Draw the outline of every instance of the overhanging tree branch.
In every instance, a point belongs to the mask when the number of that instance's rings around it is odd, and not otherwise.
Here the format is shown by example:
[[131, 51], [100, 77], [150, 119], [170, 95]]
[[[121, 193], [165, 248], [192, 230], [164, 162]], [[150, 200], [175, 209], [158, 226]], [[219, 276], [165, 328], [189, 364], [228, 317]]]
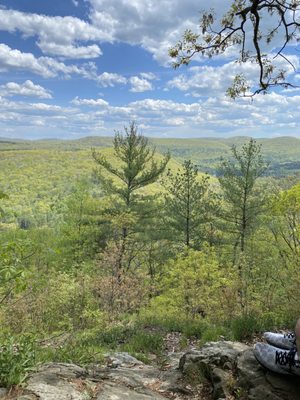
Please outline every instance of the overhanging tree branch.
[[[240, 96], [252, 96], [261, 92], [265, 92], [274, 86], [285, 87], [294, 87], [295, 85], [287, 80], [288, 70], [281, 70], [274, 64], [274, 60], [279, 56], [283, 58], [289, 66], [295, 70], [295, 66], [284, 52], [289, 43], [300, 40], [300, 20], [296, 17], [300, 10], [300, 0], [234, 0], [228, 12], [220, 21], [221, 27], [217, 31], [213, 27], [216, 22], [212, 12], [204, 13], [201, 18], [200, 27], [202, 34], [200, 35], [188, 30], [184, 33], [182, 40], [169, 50], [169, 56], [175, 60], [173, 64], [175, 68], [189, 63], [197, 53], [210, 58], [223, 53], [229, 48], [234, 46], [239, 48], [240, 55], [239, 62], [251, 62], [257, 64], [259, 73], [257, 81], [257, 87], [249, 95], [249, 85], [243, 75], [238, 75], [234, 80], [232, 87], [228, 89], [227, 94], [233, 98]], [[272, 57], [264, 53], [263, 48], [265, 44], [270, 45], [279, 31], [282, 35], [282, 39], [280, 47]], [[273, 25], [267, 34], [262, 35], [263, 20], [268, 16]], [[252, 27], [249, 31], [245, 26], [248, 21], [252, 22]], [[250, 41], [253, 45], [253, 49], [245, 47]]]

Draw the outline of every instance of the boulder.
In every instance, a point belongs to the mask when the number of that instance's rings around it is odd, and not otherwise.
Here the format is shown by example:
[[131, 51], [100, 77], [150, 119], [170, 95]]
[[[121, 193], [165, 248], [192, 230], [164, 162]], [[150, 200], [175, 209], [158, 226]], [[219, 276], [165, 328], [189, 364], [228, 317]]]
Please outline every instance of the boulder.
[[300, 400], [300, 379], [296, 376], [278, 375], [266, 370], [258, 364], [254, 356], [252, 348], [244, 344], [236, 342], [223, 341], [207, 343], [199, 350], [194, 350], [187, 353], [180, 360], [180, 369], [186, 376], [198, 374], [201, 377], [207, 379], [211, 382], [213, 390], [213, 398], [219, 400], [229, 398], [241, 398], [251, 400]]

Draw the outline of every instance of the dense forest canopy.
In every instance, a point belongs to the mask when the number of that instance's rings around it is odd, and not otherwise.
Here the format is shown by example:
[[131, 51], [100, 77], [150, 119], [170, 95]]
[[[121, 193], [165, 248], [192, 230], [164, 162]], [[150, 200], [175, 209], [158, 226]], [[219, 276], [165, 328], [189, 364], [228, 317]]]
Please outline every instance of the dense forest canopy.
[[[220, 337], [242, 339], [265, 328], [285, 327], [296, 315], [299, 308], [297, 290], [300, 281], [299, 268], [300, 233], [299, 228], [299, 141], [293, 138], [256, 140], [246, 138], [175, 140], [158, 139], [148, 140], [140, 134], [136, 125], [131, 124], [113, 138], [88, 138], [70, 142], [56, 141], [5, 141], [0, 144], [0, 210], [0, 317], [2, 329], [1, 341], [7, 350], [1, 356], [3, 360], [0, 376], [2, 384], [19, 383], [27, 370], [22, 367], [24, 358], [29, 366], [38, 361], [57, 360], [83, 363], [95, 360], [108, 348], [126, 350], [145, 359], [145, 326], [157, 330], [157, 355], [162, 353], [163, 335], [173, 330], [180, 331], [187, 342], [192, 336], [205, 341]], [[11, 370], [11, 356], [16, 342], [20, 349], [20, 370]], [[46, 349], [38, 344], [55, 335], [64, 335], [64, 345], [57, 347], [52, 341]]]

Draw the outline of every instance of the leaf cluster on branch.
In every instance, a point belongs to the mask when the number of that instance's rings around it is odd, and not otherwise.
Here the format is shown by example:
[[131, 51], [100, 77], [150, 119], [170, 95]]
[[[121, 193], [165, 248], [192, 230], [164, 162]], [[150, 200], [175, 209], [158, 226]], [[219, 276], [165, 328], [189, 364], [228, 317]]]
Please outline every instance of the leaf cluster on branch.
[[[201, 34], [196, 34], [190, 30], [186, 30], [181, 40], [169, 50], [169, 56], [175, 60], [172, 66], [176, 68], [182, 65], [187, 65], [197, 53], [210, 58], [224, 53], [233, 46], [238, 48], [240, 53], [239, 62], [252, 62], [258, 65], [259, 74], [257, 87], [250, 96], [266, 91], [275, 86], [288, 87], [295, 86], [286, 79], [288, 70], [279, 69], [274, 63], [276, 58], [283, 58], [288, 66], [295, 70], [295, 66], [285, 53], [287, 46], [300, 40], [300, 16], [300, 0], [234, 0], [229, 10], [220, 21], [217, 22], [213, 11], [202, 13], [200, 23]], [[227, 92], [230, 97], [247, 96], [250, 88], [249, 84], [243, 75], [238, 74], [235, 78], [232, 85]], [[277, 34], [281, 35], [280, 46], [273, 45], [276, 49], [275, 54], [271, 55], [264, 51], [264, 47], [273, 43]], [[267, 29], [266, 23], [271, 26]]]

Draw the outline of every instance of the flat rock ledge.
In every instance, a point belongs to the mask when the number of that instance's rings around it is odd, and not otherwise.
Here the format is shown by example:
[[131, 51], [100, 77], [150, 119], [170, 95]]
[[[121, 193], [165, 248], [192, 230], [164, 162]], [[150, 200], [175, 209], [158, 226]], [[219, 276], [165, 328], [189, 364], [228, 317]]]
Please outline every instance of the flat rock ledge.
[[[29, 377], [23, 391], [7, 393], [4, 389], [0, 389], [0, 399], [15, 400], [160, 400], [168, 399], [229, 400], [300, 400], [300, 377], [277, 375], [263, 369], [256, 361], [251, 347], [237, 342], [221, 341], [207, 343], [199, 350], [192, 350], [186, 353], [173, 353], [169, 355], [168, 364], [161, 368], [144, 364], [126, 353], [115, 353], [106, 357], [106, 365], [94, 365], [84, 368], [73, 364], [59, 363], [50, 363], [43, 365]], [[203, 385], [210, 390], [198, 391], [193, 389]]]
[[164, 371], [152, 366], [144, 364], [138, 360], [126, 353], [116, 353], [106, 357], [106, 365], [94, 365], [84, 368], [77, 365], [64, 363], [50, 363], [42, 365], [37, 371], [31, 374], [26, 383], [26, 386], [22, 393], [16, 394], [0, 392], [0, 399], [19, 400], [127, 400], [151, 400], [182, 399], [175, 393], [180, 393], [185, 390], [181, 381], [182, 374], [178, 370], [179, 360], [183, 353], [178, 353], [177, 358], [176, 367], [169, 364], [169, 368]]
[[211, 342], [206, 344], [199, 350], [193, 350], [184, 354], [180, 361], [180, 369], [183, 374], [193, 376], [199, 374], [208, 379], [212, 385], [212, 397], [216, 400], [234, 399], [257, 400], [300, 400], [300, 377], [275, 374], [266, 370], [258, 364], [254, 356], [252, 348], [242, 343], [225, 341], [220, 342]]

